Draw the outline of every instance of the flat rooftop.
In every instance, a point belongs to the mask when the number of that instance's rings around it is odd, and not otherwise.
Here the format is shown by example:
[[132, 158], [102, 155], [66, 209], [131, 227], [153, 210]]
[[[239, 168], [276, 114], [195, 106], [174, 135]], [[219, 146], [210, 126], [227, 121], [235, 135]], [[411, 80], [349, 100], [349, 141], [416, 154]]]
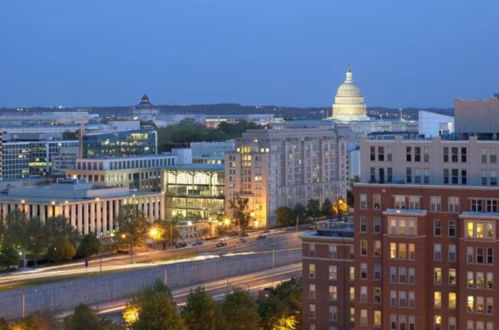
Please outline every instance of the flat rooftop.
[[166, 170], [197, 170], [216, 171], [223, 171], [224, 169], [224, 164], [181, 164], [179, 165], [175, 165], [164, 168]]

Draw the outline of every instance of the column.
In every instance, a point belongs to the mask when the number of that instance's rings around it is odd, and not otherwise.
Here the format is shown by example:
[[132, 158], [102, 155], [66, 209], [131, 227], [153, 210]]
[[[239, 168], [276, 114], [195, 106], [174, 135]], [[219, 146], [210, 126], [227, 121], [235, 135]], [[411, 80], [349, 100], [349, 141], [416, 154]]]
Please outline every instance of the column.
[[43, 224], [44, 222], [45, 224], [46, 218], [46, 211], [47, 205], [45, 204], [41, 204], [39, 205], [40, 211], [40, 218]]
[[90, 210], [89, 215], [90, 231], [93, 232], [95, 232], [96, 228], [95, 227], [96, 219], [95, 214], [95, 210], [96, 202], [94, 201], [92, 201], [88, 203], [88, 205]]
[[166, 195], [161, 194], [158, 203], [159, 217], [164, 220], [165, 218], [166, 199], [167, 198]]
[[102, 203], [103, 202], [99, 201], [95, 203], [96, 212], [96, 221], [95, 219], [96, 225], [96, 229], [98, 233], [101, 233], [103, 231], [101, 213]]
[[82, 234], [84, 233], [83, 222], [83, 205], [80, 201], [76, 206], [77, 210], [77, 225], [78, 231]]
[[[71, 211], [70, 213], [71, 217], [70, 222], [72, 227], [77, 228], [77, 220], [76, 207], [76, 203], [75, 205], [74, 203], [70, 205]], [[79, 231], [79, 228], [78, 229]]]
[[143, 212], [146, 218], [149, 220], [151, 219], [149, 212], [149, 198], [147, 197], [143, 197], [142, 202], [143, 200]]
[[85, 235], [89, 233], [89, 203], [84, 203], [82, 207], [83, 207], [83, 234]]
[[109, 212], [108, 216], [109, 226], [110, 231], [112, 231], [114, 228], [114, 205], [116, 202], [117, 201], [111, 200], [108, 201], [109, 205]]
[[108, 222], [109, 224], [108, 214], [107, 209], [108, 211], [108, 206], [110, 202], [109, 200], [105, 200], [103, 201], [102, 202], [102, 232], [106, 234], [108, 234]]

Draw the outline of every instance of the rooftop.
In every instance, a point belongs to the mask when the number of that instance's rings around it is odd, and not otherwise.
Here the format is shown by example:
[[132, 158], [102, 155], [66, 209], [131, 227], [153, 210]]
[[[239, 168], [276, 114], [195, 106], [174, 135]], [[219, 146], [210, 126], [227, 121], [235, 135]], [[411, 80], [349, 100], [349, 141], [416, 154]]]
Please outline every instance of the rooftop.
[[192, 170], [223, 171], [224, 169], [224, 165], [222, 164], [199, 164], [195, 163], [193, 164], [182, 164], [170, 166], [165, 169], [170, 170]]

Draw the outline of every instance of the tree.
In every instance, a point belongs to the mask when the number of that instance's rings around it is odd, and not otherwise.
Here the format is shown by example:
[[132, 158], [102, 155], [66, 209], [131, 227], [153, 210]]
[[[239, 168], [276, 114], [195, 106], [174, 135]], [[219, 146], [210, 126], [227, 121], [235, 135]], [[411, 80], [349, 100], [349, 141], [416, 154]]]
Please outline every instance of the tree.
[[299, 222], [303, 223], [306, 217], [306, 209], [301, 203], [297, 203], [294, 208], [293, 210], [297, 218], [298, 222]]
[[263, 327], [267, 329], [295, 329], [290, 326], [294, 323], [295, 328], [299, 328], [299, 322], [298, 317], [300, 313], [301, 303], [301, 294], [302, 290], [301, 281], [298, 279], [293, 279], [282, 283], [275, 288], [271, 289], [267, 298], [259, 302], [258, 310], [261, 317]]
[[224, 301], [221, 305], [221, 310], [224, 317], [226, 326], [232, 330], [252, 330], [260, 328], [259, 327], [260, 318], [256, 309], [256, 304], [250, 294], [240, 288], [235, 288], [232, 292], [227, 295]]
[[321, 207], [321, 212], [322, 216], [329, 218], [333, 216], [333, 206], [332, 201], [326, 198], [323, 203]]
[[133, 260], [134, 247], [142, 244], [147, 233], [148, 223], [142, 211], [135, 205], [123, 205], [120, 209], [117, 219], [118, 227], [119, 229], [116, 236], [120, 242], [128, 246], [131, 259]]
[[233, 200], [231, 200], [229, 206], [232, 212], [232, 220], [236, 226], [238, 226], [240, 235], [244, 235], [246, 230], [250, 223], [252, 217], [248, 209], [248, 204], [249, 200], [246, 198], [242, 198], [238, 196]]
[[277, 208], [275, 212], [276, 220], [277, 223], [283, 226], [288, 226], [297, 224], [296, 223], [296, 215], [293, 209], [290, 208], [286, 206], [282, 206]]
[[8, 323], [4, 318], [0, 317], [0, 330], [9, 330], [10, 328]]
[[70, 260], [74, 258], [76, 254], [76, 249], [74, 245], [68, 238], [61, 237], [56, 239], [48, 249], [46, 255], [47, 259], [52, 262], [57, 262], [66, 261]]
[[27, 250], [31, 253], [34, 261], [34, 265], [36, 266], [39, 257], [48, 247], [49, 238], [45, 229], [45, 226], [42, 222], [39, 217], [34, 217], [28, 220], [25, 231], [26, 231], [27, 247], [26, 245]]
[[12, 265], [18, 265], [19, 263], [19, 254], [17, 250], [12, 246], [8, 245], [10, 246], [5, 246], [0, 252], [0, 266], [4, 266], [8, 271]]
[[47, 311], [35, 312], [11, 324], [11, 329], [28, 330], [50, 330], [58, 328], [58, 324], [57, 320], [55, 316], [52, 312]]
[[317, 217], [319, 217], [321, 213], [320, 210], [320, 204], [319, 200], [314, 199], [310, 199], [307, 203], [307, 215], [309, 216], [315, 221]]
[[341, 219], [342, 217], [348, 213], [349, 207], [346, 201], [341, 197], [340, 196], [334, 204], [332, 210], [333, 210], [333, 214], [337, 216], [337, 217]]
[[177, 227], [178, 221], [175, 219], [171, 219], [169, 220], [155, 220], [149, 229], [149, 234], [150, 238], [154, 241], [162, 244], [164, 249], [166, 249], [166, 243], [169, 242], [173, 245], [173, 241], [177, 239], [181, 235]]
[[205, 292], [204, 288], [199, 287], [195, 290], [190, 292], [188, 296], [186, 305], [182, 312], [182, 315], [189, 330], [218, 330], [221, 326], [221, 316], [218, 307], [212, 297]]
[[51, 217], [46, 220], [45, 225], [46, 234], [50, 244], [48, 245], [54, 245], [57, 240], [66, 239], [76, 246], [80, 236], [79, 232], [71, 225], [67, 218], [60, 216]]
[[77, 250], [77, 256], [81, 258], [88, 258], [99, 253], [101, 244], [95, 233], [90, 233], [82, 237]]
[[186, 330], [184, 323], [177, 311], [177, 309], [171, 298], [171, 294], [167, 288], [160, 281], [156, 281], [152, 286], [140, 291], [132, 297], [131, 301], [128, 304], [129, 308], [136, 308], [138, 312], [137, 317], [132, 324], [129, 324], [133, 330], [161, 330], [165, 329], [180, 330]]
[[27, 245], [26, 226], [28, 221], [25, 213], [17, 209], [15, 209], [8, 214], [6, 218], [6, 225], [7, 227], [5, 237], [5, 242], [4, 242], [6, 246], [12, 246], [16, 248], [24, 251]]
[[120, 329], [113, 322], [104, 317], [97, 315], [95, 311], [88, 306], [84, 304], [79, 304], [74, 310], [73, 314], [68, 316], [64, 320], [64, 330], [85, 330], [89, 329], [96, 330], [114, 330]]

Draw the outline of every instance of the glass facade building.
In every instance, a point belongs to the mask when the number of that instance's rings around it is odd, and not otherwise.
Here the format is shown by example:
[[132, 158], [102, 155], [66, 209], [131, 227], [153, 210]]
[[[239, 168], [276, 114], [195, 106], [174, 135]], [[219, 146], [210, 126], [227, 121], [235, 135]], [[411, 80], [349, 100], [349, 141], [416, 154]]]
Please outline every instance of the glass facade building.
[[99, 134], [88, 134], [83, 137], [84, 148], [83, 153], [84, 158], [127, 156], [153, 154], [157, 153], [157, 132], [152, 128], [142, 128], [137, 130], [122, 131]]
[[74, 167], [78, 153], [78, 141], [11, 141], [2, 143], [2, 178], [25, 178], [31, 176], [45, 176], [61, 172], [61, 170], [68, 169]]
[[164, 170], [163, 175], [163, 187], [166, 197], [166, 217], [185, 219], [203, 219], [214, 220], [224, 214], [224, 197], [223, 193], [224, 185], [224, 165], [193, 164], [176, 166]]

